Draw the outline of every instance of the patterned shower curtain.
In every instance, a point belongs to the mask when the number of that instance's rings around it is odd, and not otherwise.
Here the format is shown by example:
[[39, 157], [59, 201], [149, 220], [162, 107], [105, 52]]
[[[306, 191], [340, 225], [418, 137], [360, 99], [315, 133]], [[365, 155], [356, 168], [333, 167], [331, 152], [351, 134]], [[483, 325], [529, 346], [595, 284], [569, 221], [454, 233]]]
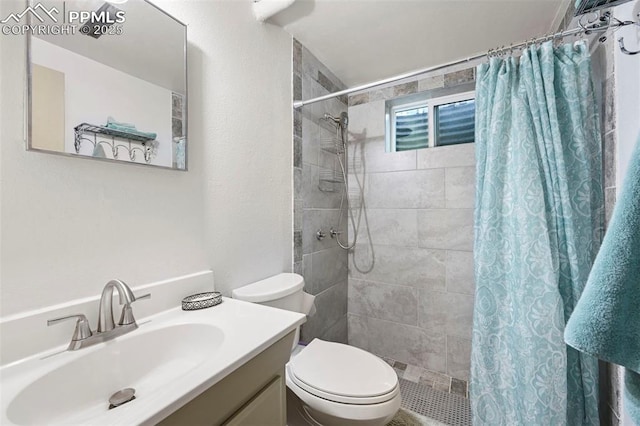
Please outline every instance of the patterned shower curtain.
[[583, 42], [556, 48], [550, 42], [526, 49], [519, 60], [494, 58], [477, 68], [476, 124], [477, 180], [475, 218], [475, 268], [476, 284], [470, 389], [474, 425], [545, 425], [598, 425], [598, 361], [565, 345], [563, 335], [565, 325], [582, 291], [601, 240], [603, 200], [602, 189], [601, 141], [597, 105], [594, 96], [588, 47]]

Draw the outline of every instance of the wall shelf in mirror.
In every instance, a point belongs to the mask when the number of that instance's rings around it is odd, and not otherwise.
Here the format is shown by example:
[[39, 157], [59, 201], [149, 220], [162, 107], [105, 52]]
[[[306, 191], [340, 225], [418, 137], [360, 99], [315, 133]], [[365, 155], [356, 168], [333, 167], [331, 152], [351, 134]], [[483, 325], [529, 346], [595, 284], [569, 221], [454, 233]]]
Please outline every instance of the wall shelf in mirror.
[[[119, 148], [124, 148], [127, 152], [131, 161], [135, 161], [136, 157], [136, 150], [143, 153], [145, 162], [149, 163], [153, 157], [154, 152], [156, 151], [157, 143], [154, 138], [140, 134], [127, 132], [102, 126], [94, 125], [86, 123], [82, 123], [74, 128], [75, 136], [74, 145], [76, 153], [79, 154], [83, 142], [87, 142], [92, 144], [94, 149], [93, 154], [94, 157], [104, 157], [102, 145], [106, 145], [111, 148], [112, 154], [114, 159], [118, 158]], [[127, 144], [118, 143], [117, 141], [125, 142]], [[140, 144], [141, 146], [135, 146], [132, 144]]]

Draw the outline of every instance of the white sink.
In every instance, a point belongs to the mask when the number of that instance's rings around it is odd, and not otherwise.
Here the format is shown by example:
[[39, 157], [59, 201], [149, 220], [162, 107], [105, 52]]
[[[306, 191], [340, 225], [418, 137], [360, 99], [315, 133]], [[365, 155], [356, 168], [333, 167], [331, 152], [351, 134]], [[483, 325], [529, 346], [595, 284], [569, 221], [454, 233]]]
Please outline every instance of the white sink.
[[[95, 346], [71, 352], [40, 354], [0, 369], [2, 404], [1, 424], [26, 425], [81, 424], [153, 424], [170, 414], [304, 322], [304, 315], [224, 298], [224, 303], [211, 309], [189, 312], [173, 309], [140, 321], [140, 328], [128, 334]], [[112, 394], [124, 388], [135, 388], [136, 399], [109, 411], [108, 399]]]
[[155, 391], [163, 384], [183, 375], [199, 365], [220, 348], [224, 339], [224, 333], [214, 326], [201, 324], [178, 324], [146, 332], [139, 329], [119, 339], [107, 342], [96, 350], [83, 354], [80, 350], [77, 357], [47, 373], [23, 389], [8, 405], [7, 416], [11, 422], [22, 425], [42, 424], [69, 421], [74, 418], [79, 421], [91, 419], [107, 409], [109, 397], [115, 392], [124, 388], [135, 388], [137, 397], [144, 397]]

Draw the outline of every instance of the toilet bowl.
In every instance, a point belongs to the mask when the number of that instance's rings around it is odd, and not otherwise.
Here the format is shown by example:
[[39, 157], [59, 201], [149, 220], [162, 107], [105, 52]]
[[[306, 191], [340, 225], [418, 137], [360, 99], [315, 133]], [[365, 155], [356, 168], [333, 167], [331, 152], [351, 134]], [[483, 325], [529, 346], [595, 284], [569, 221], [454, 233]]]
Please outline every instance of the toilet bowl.
[[[294, 406], [304, 423], [313, 425], [334, 426], [382, 426], [391, 420], [400, 407], [400, 396], [398, 380], [394, 370], [385, 362], [376, 356], [363, 350], [343, 344], [315, 339], [305, 347], [296, 346], [299, 334], [297, 332], [291, 359], [286, 366], [286, 381], [289, 399], [295, 398], [287, 403]], [[298, 312], [302, 310], [302, 300], [304, 281], [300, 274], [284, 273], [234, 290], [232, 294], [234, 298]]]
[[379, 358], [363, 350], [340, 343], [326, 342], [315, 338], [308, 346], [290, 360], [286, 367], [286, 378], [287, 386], [300, 400], [305, 417], [320, 425], [384, 425], [393, 417], [400, 407], [400, 395], [396, 373], [388, 364]]

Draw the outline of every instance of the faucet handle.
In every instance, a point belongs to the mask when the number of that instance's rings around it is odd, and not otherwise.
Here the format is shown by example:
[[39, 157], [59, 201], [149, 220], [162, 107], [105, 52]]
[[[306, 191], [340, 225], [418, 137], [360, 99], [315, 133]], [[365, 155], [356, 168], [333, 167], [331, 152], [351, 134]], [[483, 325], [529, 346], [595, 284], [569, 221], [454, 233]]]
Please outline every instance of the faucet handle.
[[89, 322], [84, 314], [76, 314], [67, 316], [51, 319], [47, 321], [47, 325], [50, 326], [55, 325], [61, 322], [73, 319], [76, 319], [76, 326], [72, 337], [72, 341], [77, 341], [84, 340], [92, 336], [92, 333]]
[[338, 235], [342, 234], [342, 232], [337, 230], [332, 227], [330, 229], [330, 235], [332, 239], [337, 237]]
[[151, 293], [148, 293], [143, 295], [135, 297], [135, 299], [131, 302], [139, 301], [137, 300], [150, 299], [151, 297]]
[[120, 319], [117, 325], [127, 325], [134, 324], [136, 321], [133, 315], [131, 305], [134, 302], [144, 299], [150, 299], [152, 294], [148, 293], [138, 297], [135, 297], [131, 302], [124, 305], [122, 311]]

